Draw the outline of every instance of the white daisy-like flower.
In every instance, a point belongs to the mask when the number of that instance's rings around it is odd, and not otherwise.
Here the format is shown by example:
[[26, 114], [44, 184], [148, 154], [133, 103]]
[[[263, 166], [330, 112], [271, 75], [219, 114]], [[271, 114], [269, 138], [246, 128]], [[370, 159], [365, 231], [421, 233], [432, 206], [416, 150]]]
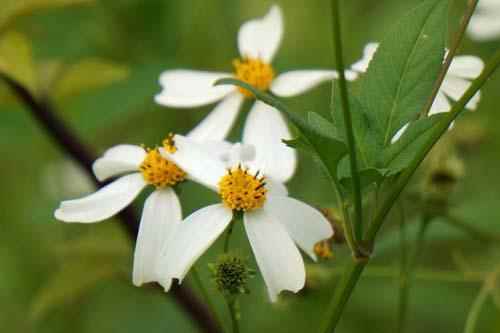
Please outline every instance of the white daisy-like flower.
[[276, 179], [284, 178], [278, 172], [287, 172], [274, 167], [271, 163], [259, 164], [263, 161], [252, 158], [259, 155], [258, 148], [238, 145], [225, 160], [212, 158], [206, 149], [187, 138], [177, 135], [175, 139], [177, 151], [170, 155], [173, 161], [187, 172], [189, 178], [217, 192], [221, 198], [221, 203], [208, 206], [193, 213], [180, 224], [172, 244], [164, 251], [158, 275], [166, 277], [166, 291], [173, 277], [181, 281], [198, 258], [208, 249], [230, 224], [236, 214], [242, 214], [245, 229], [258, 265], [268, 289], [271, 301], [275, 301], [282, 290], [297, 292], [304, 287], [305, 280], [305, 269], [303, 260], [297, 246], [309, 255], [312, 259], [317, 260], [314, 248], [319, 241], [330, 238], [333, 234], [332, 226], [321, 213], [307, 204], [287, 196], [286, 187]]
[[[338, 72], [333, 70], [296, 70], [276, 75], [271, 63], [279, 47], [283, 33], [283, 21], [281, 9], [275, 4], [264, 17], [245, 22], [241, 27], [238, 34], [238, 47], [241, 58], [233, 61], [234, 73], [198, 71], [181, 69], [177, 70], [167, 70], [161, 74], [159, 81], [163, 89], [155, 98], [156, 102], [164, 106], [180, 108], [196, 107], [219, 102], [213, 111], [188, 135], [200, 141], [208, 140], [222, 141], [229, 133], [237, 117], [240, 108], [245, 98], [252, 98], [252, 94], [247, 90], [231, 86], [213, 86], [214, 82], [222, 78], [233, 77], [246, 82], [261, 90], [269, 90], [278, 96], [289, 97], [301, 94], [321, 83], [338, 77]], [[282, 169], [278, 181], [285, 182], [293, 176], [296, 167], [297, 159], [295, 151], [282, 143], [282, 139], [291, 139], [288, 126], [279, 111], [257, 100], [250, 111], [243, 128], [243, 136], [246, 142], [255, 146], [257, 150], [256, 160], [268, 160], [272, 156], [281, 163], [276, 163], [276, 168]], [[358, 75], [353, 71], [347, 70], [345, 75], [352, 81]]]
[[[160, 154], [158, 149], [145, 149], [139, 146], [125, 144], [116, 146], [109, 149], [98, 159], [93, 163], [93, 170], [96, 177], [102, 181], [118, 176], [119, 178], [90, 195], [76, 200], [63, 201], [55, 212], [55, 217], [59, 220], [66, 222], [90, 223], [103, 221], [113, 216], [129, 205], [147, 185], [152, 185], [155, 189], [145, 201], [138, 233], [134, 257], [133, 276], [133, 283], [137, 286], [158, 280], [157, 271], [157, 264], [159, 256], [163, 249], [171, 240], [182, 219], [181, 207], [177, 196], [172, 187], [185, 179], [186, 173], [167, 157], [176, 150], [172, 140], [173, 136], [169, 136], [164, 142], [164, 157]], [[169, 283], [163, 278], [163, 284]]]
[[468, 34], [473, 40], [482, 41], [494, 40], [500, 38], [500, 1], [496, 0], [480, 0], [473, 16], [472, 17], [467, 30]]

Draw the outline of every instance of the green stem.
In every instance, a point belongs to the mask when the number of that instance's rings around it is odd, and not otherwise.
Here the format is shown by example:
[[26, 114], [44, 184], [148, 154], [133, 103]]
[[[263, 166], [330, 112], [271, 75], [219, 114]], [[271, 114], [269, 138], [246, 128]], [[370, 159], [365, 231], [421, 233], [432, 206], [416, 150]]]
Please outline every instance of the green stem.
[[490, 242], [496, 242], [500, 241], [500, 235], [495, 234], [491, 234], [477, 228], [472, 225], [467, 223], [456, 217], [451, 215], [447, 215], [445, 221], [454, 226], [462, 230], [479, 241]]
[[429, 98], [426, 105], [422, 111], [420, 116], [424, 117], [428, 115], [436, 97], [438, 95], [439, 91], [448, 71], [453, 59], [457, 52], [460, 46], [465, 35], [466, 30], [472, 16], [478, 4], [479, 0], [469, 0], [468, 6], [464, 15], [461, 22], [459, 30], [455, 35], [455, 39], [446, 57], [441, 70], [430, 97]]
[[464, 333], [474, 333], [479, 318], [480, 312], [488, 297], [490, 292], [490, 289], [487, 282], [485, 282], [478, 295], [474, 301], [473, 305], [472, 305], [465, 324]]
[[[465, 106], [495, 71], [500, 64], [500, 51], [497, 52], [479, 77], [473, 81], [469, 88], [459, 101], [453, 107], [447, 118], [437, 125], [433, 134], [429, 139], [428, 144], [420, 150], [408, 169], [400, 176], [393, 189], [381, 205], [366, 234], [366, 242], [373, 244], [375, 238], [392, 207], [425, 157], [442, 135], [446, 132], [450, 125], [463, 110]], [[346, 303], [352, 293], [353, 289], [369, 260], [352, 263], [348, 268], [346, 273], [335, 291], [331, 302], [327, 309], [324, 323], [321, 327], [321, 331], [326, 333], [331, 332], [335, 329], [342, 314]]]
[[[344, 69], [342, 44], [341, 35], [340, 12], [339, 0], [331, 0], [332, 19], [333, 37], [336, 65], [339, 75], [340, 95], [345, 126], [345, 130], [349, 152], [350, 167], [351, 175], [353, 182], [355, 221], [354, 227], [355, 239], [362, 240], [362, 230], [363, 224], [361, 187], [360, 184], [359, 171], [357, 163], [355, 138], [353, 128], [349, 104], [347, 85]], [[334, 84], [332, 84], [332, 95], [334, 88]]]
[[405, 281], [404, 288], [402, 288], [400, 297], [403, 302], [400, 303], [399, 310], [399, 319], [398, 332], [403, 332], [405, 327], [406, 316], [408, 308], [410, 301], [410, 291], [415, 278], [415, 271], [422, 254], [424, 246], [425, 235], [429, 225], [430, 221], [430, 217], [424, 217], [420, 224], [420, 226], [417, 237], [414, 251], [412, 256], [412, 260], [409, 262], [404, 274], [403, 280]]
[[397, 332], [402, 333], [404, 330], [406, 319], [406, 312], [408, 301], [408, 295], [407, 291], [408, 287], [408, 255], [407, 250], [406, 227], [406, 222], [404, 208], [400, 203], [401, 209], [401, 214], [399, 235], [400, 241], [400, 265], [399, 288], [398, 317], [397, 326]]
[[226, 299], [226, 304], [227, 302], [229, 312], [230, 314], [232, 326], [232, 332], [234, 333], [238, 333], [240, 332], [239, 327], [239, 323], [237, 314], [236, 303], [237, 302], [236, 300], [232, 300]]
[[228, 253], [229, 250], [230, 240], [232, 234], [235, 221], [233, 218], [226, 232], [224, 244], [224, 250], [223, 248], [224, 253]]
[[210, 297], [208, 292], [204, 286], [202, 281], [196, 268], [193, 266], [191, 270], [191, 277], [192, 275], [194, 281], [208, 306], [212, 315], [220, 327], [222, 328], [222, 322], [219, 317], [215, 306]]

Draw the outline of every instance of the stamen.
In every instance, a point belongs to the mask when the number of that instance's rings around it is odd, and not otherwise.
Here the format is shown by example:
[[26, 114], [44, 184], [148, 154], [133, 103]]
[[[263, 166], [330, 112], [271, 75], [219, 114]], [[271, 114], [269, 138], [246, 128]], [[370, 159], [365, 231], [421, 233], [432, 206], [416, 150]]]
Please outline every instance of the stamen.
[[267, 190], [264, 182], [248, 172], [248, 169], [243, 169], [241, 165], [239, 165], [232, 170], [228, 170], [227, 174], [220, 179], [219, 184], [219, 190], [222, 200], [225, 205], [233, 210], [242, 211], [247, 211], [262, 207], [266, 199]]
[[174, 136], [175, 136], [174, 133], [169, 133], [165, 139], [163, 141], [163, 148], [168, 152], [173, 154], [174, 153], [178, 150], [177, 149], [175, 145]]
[[140, 166], [140, 169], [146, 182], [158, 188], [169, 186], [173, 186], [185, 179], [186, 173], [174, 163], [162, 157], [157, 148], [153, 149], [147, 149], [147, 153], [146, 157]]

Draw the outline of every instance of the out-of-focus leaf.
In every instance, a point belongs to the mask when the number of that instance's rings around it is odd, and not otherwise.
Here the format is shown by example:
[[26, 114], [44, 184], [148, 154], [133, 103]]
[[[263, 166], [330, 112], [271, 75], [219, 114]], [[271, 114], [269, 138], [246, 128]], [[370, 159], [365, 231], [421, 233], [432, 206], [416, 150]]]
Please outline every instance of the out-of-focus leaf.
[[382, 41], [371, 63], [367, 72], [361, 79], [361, 90], [360, 99], [365, 108], [369, 123], [373, 125], [379, 139], [383, 142], [384, 146], [388, 146], [396, 132], [406, 124], [414, 119], [423, 108], [431, 92], [441, 67], [444, 52], [448, 20], [448, 0], [425, 0], [409, 14], [404, 16], [386, 36]]
[[100, 225], [77, 238], [69, 240], [61, 244], [55, 248], [57, 256], [60, 256], [60, 260], [63, 261], [75, 257], [88, 257], [92, 256], [99, 257], [115, 257], [118, 259], [128, 260], [131, 256], [131, 251], [130, 242], [124, 233], [122, 233], [118, 226], [114, 224], [109, 223]]
[[13, 20], [20, 16], [29, 15], [37, 10], [70, 6], [95, 3], [95, 0], [2, 0], [2, 3], [0, 13], [0, 31], [4, 30]]
[[10, 32], [0, 37], [0, 71], [18, 82], [34, 93], [36, 90], [36, 73], [32, 53], [32, 48], [30, 42], [23, 34], [15, 32]]
[[121, 273], [122, 269], [112, 260], [99, 260], [94, 257], [87, 258], [80, 257], [64, 263], [59, 271], [55, 272], [46, 285], [44, 285], [34, 297], [31, 305], [30, 316], [33, 321], [41, 318], [56, 307], [76, 302], [98, 282], [104, 279], [108, 279]]
[[86, 90], [94, 89], [111, 84], [115, 82], [123, 80], [127, 78], [129, 74], [129, 69], [125, 66], [100, 59], [86, 59], [80, 62], [62, 69], [59, 73], [59, 77], [54, 80], [51, 91], [54, 98], [60, 99], [76, 95]]

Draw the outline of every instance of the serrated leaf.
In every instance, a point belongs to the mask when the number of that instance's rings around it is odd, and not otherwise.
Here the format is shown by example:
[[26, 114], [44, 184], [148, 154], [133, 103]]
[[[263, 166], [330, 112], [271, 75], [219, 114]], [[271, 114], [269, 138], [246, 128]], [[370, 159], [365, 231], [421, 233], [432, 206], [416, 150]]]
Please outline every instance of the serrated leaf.
[[32, 50], [31, 43], [23, 34], [15, 32], [10, 32], [3, 35], [0, 40], [0, 71], [24, 86], [33, 93], [36, 91], [36, 72], [32, 54]]
[[402, 126], [416, 118], [419, 112], [423, 109], [435, 83], [442, 64], [444, 52], [448, 20], [448, 0], [426, 0], [408, 14], [403, 17], [382, 41], [366, 73], [361, 80], [361, 102], [366, 108], [370, 123], [375, 127], [378, 137], [386, 147], [390, 143], [391, 139]]
[[403, 170], [412, 162], [420, 147], [427, 144], [429, 137], [433, 133], [432, 129], [447, 116], [444, 114], [438, 114], [426, 118], [420, 119], [411, 123], [403, 134], [400, 139], [392, 144], [383, 151], [383, 165], [390, 170], [391, 175], [398, 173]]
[[61, 71], [58, 80], [54, 81], [52, 92], [54, 98], [60, 99], [77, 95], [86, 90], [94, 89], [111, 84], [115, 82], [123, 80], [127, 78], [129, 74], [129, 69], [125, 66], [113, 63], [100, 59], [85, 59], [78, 63], [69, 66]]
[[95, 3], [95, 0], [2, 0], [2, 9], [0, 12], [0, 30], [5, 30], [7, 25], [20, 16], [29, 15], [37, 10], [70, 6], [77, 5]]

